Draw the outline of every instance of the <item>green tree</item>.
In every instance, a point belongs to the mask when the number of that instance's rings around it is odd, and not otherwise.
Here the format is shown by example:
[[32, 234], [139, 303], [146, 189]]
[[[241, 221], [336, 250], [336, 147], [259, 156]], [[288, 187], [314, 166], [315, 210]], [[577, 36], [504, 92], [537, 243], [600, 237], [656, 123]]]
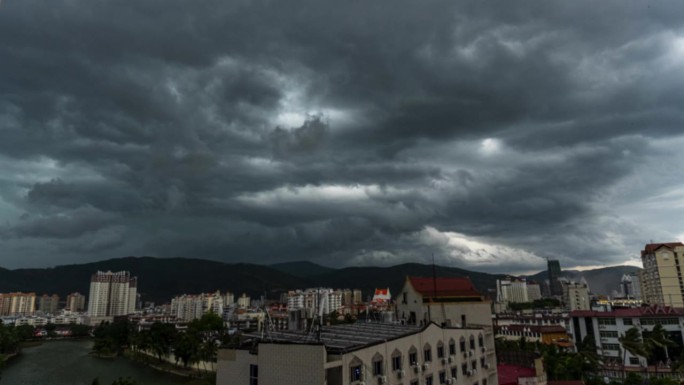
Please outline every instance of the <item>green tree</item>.
[[643, 383], [643, 377], [638, 374], [633, 372], [629, 372], [631, 373], [628, 373], [624, 381], [624, 385], [642, 385]]
[[676, 342], [670, 338], [668, 333], [661, 324], [656, 324], [650, 333], [645, 333], [644, 338], [644, 342], [648, 350], [649, 350], [655, 355], [657, 349], [663, 349], [665, 356], [666, 361], [669, 361], [669, 354], [668, 347], [676, 346]]
[[176, 357], [176, 361], [181, 360], [185, 368], [190, 363], [198, 361], [201, 342], [196, 334], [191, 332], [186, 332], [177, 336], [173, 342], [174, 357]]
[[628, 329], [626, 333], [618, 338], [618, 342], [619, 341], [623, 349], [622, 365], [623, 367], [623, 378], [625, 377], [626, 365], [626, 353], [628, 352], [632, 355], [637, 356], [648, 357], [648, 352], [645, 346], [641, 337], [640, 331], [635, 327], [631, 327], [633, 328]]
[[111, 384], [113, 385], [140, 385], [139, 383], [133, 380], [129, 377], [127, 378], [120, 378], [116, 380]]
[[[206, 362], [213, 362], [216, 358], [218, 347], [215, 340], [211, 339], [204, 340], [200, 348], [200, 354], [199, 356], [203, 363], [205, 365]], [[205, 371], [207, 371], [206, 367], [204, 365]]]
[[171, 348], [174, 340], [177, 334], [177, 332], [174, 325], [158, 322], [154, 322], [150, 328], [150, 347], [161, 363], [164, 356], [169, 354]]

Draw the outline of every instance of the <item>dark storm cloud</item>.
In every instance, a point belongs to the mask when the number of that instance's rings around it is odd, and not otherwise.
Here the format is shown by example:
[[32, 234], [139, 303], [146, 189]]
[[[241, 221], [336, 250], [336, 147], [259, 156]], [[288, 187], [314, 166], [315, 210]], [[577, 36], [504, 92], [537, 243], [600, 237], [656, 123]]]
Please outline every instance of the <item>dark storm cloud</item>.
[[684, 83], [684, 7], [677, 2], [516, 3], [515, 7], [478, 2], [345, 2], [341, 3], [253, 1], [191, 3], [186, 1], [56, 1], [48, 4], [27, 0], [3, 2], [0, 12], [0, 164], [6, 171], [0, 180], [3, 245], [16, 259], [5, 261], [6, 266], [50, 264], [132, 254], [174, 255], [269, 262], [307, 258], [331, 264], [406, 262], [435, 253], [442, 263], [502, 271], [534, 269], [543, 266], [542, 256], [557, 256], [565, 266], [619, 263], [633, 256], [646, 239], [684, 235], [684, 227], [675, 221], [653, 224], [643, 215], [669, 191], [680, 188], [681, 170], [661, 166], [680, 160], [684, 118], [679, 108]]

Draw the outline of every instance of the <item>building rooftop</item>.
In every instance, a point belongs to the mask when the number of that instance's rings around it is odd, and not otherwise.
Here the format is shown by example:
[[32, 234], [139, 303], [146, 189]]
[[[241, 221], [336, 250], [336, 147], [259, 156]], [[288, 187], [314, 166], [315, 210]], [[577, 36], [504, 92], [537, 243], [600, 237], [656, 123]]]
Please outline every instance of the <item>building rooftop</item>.
[[433, 323], [423, 327], [375, 322], [358, 322], [353, 324], [345, 324], [322, 326], [319, 342], [315, 331], [277, 331], [262, 335], [258, 332], [247, 335], [256, 338], [263, 342], [312, 344], [323, 344], [329, 352], [348, 352], [421, 332], [430, 326], [441, 327]]
[[536, 373], [535, 369], [527, 367], [505, 364], [498, 364], [497, 369], [498, 379], [499, 385], [518, 385], [518, 378], [522, 378], [535, 377]]
[[570, 313], [570, 317], [639, 317], [644, 316], [649, 317], [656, 316], [684, 316], [684, 308], [675, 308], [667, 306], [653, 305], [645, 306], [632, 308], [616, 309], [609, 311], [577, 310]]
[[662, 247], [665, 247], [669, 249], [672, 249], [678, 246], [684, 246], [683, 242], [672, 242], [668, 243], [656, 243], [646, 244], [644, 250], [642, 250], [641, 255], [642, 257], [647, 254], [651, 254], [653, 253], [657, 250]]

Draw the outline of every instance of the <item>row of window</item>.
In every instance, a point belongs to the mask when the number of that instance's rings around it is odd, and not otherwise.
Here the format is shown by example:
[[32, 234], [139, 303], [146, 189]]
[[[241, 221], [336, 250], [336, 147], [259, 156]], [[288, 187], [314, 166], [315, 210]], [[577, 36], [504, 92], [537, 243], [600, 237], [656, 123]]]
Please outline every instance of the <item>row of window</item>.
[[[358, 381], [362, 379], [363, 375], [363, 363], [357, 360], [357, 362], [352, 362], [350, 369], [350, 375], [351, 381]], [[373, 376], [380, 376], [385, 375], [384, 370], [384, 363], [382, 359], [374, 359], [372, 365], [372, 372]], [[463, 375], [466, 375], [469, 370], [478, 370], [478, 363], [476, 359], [470, 361], [470, 369], [468, 363], [462, 363], [461, 367]], [[402, 370], [402, 363], [401, 356], [394, 356], [392, 359], [392, 371], [398, 371]], [[482, 369], [487, 367], [487, 362], [485, 357], [480, 357], [479, 367]], [[457, 377], [457, 367], [451, 367], [451, 377]], [[414, 362], [412, 365], [418, 364]]]
[[[640, 318], [641, 325], [655, 325], [659, 324], [664, 325], [678, 325], [679, 321], [677, 317], [662, 318]], [[598, 325], [616, 325], [616, 318], [597, 318]], [[623, 318], [622, 320], [624, 325], [633, 325], [633, 318]]]

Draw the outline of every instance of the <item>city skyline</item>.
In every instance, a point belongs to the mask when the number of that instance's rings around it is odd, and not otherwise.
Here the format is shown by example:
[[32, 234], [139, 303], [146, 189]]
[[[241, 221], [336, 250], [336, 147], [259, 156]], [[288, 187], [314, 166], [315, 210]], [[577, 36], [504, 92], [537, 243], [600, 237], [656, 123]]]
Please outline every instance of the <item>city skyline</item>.
[[334, 267], [361, 265], [385, 266], [411, 262], [431, 263], [493, 273], [521, 273], [545, 270], [546, 258], [557, 259], [565, 270], [629, 264], [640, 266], [643, 244], [684, 241], [684, 152], [684, 115], [679, 113], [684, 67], [684, 9], [678, 2], [560, 3], [521, 2], [510, 8], [488, 3], [396, 2], [326, 4], [309, 0], [288, 4], [270, 1], [228, 4], [213, 0], [197, 4], [177, 0], [129, 2], [56, 1], [48, 7], [34, 0], [0, 4], [0, 168], [0, 245], [4, 249], [0, 266], [9, 269], [83, 263], [128, 256], [180, 257], [266, 264], [303, 260]]

